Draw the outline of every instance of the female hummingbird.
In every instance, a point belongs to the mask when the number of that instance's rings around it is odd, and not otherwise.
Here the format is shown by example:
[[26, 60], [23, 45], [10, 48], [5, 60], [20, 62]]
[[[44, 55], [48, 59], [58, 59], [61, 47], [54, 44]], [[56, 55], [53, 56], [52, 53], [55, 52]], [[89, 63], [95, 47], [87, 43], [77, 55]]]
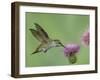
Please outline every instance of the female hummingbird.
[[42, 52], [46, 53], [50, 48], [57, 47], [62, 47], [60, 46], [64, 47], [64, 45], [59, 41], [61, 40], [54, 39], [56, 40], [51, 39], [48, 35], [47, 33], [39, 24], [35, 23], [34, 22], [36, 29], [37, 30], [33, 29], [29, 29], [34, 37], [41, 43], [32, 54], [39, 53], [37, 52]]

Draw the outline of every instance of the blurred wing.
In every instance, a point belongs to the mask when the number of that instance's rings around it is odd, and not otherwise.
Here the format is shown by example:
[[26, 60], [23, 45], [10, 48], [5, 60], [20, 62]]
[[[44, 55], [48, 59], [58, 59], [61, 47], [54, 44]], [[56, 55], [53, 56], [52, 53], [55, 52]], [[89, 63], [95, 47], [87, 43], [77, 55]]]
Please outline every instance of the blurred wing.
[[39, 24], [35, 23], [34, 23], [38, 33], [42, 36], [41, 37], [45, 42], [49, 40], [50, 39], [48, 35], [45, 31]]
[[40, 34], [35, 30], [33, 29], [29, 29], [35, 38], [41, 42], [43, 42], [43, 39], [42, 39]]

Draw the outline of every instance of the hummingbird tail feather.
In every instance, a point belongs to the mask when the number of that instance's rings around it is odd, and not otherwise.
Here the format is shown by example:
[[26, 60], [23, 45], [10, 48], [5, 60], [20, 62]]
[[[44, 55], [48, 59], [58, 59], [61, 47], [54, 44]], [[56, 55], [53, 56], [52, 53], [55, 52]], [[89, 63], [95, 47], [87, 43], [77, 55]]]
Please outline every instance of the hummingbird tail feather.
[[31, 54], [36, 54], [38, 52], [36, 51]]
[[37, 50], [32, 53], [33, 54], [35, 54], [40, 52], [42, 52]]

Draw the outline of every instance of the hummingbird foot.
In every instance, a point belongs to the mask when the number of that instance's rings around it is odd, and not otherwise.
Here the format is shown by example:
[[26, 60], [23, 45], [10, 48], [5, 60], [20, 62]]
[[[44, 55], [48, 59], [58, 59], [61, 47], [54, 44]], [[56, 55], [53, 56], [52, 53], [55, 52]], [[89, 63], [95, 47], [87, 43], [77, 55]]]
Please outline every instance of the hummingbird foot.
[[46, 50], [43, 52], [46, 53], [48, 51]]

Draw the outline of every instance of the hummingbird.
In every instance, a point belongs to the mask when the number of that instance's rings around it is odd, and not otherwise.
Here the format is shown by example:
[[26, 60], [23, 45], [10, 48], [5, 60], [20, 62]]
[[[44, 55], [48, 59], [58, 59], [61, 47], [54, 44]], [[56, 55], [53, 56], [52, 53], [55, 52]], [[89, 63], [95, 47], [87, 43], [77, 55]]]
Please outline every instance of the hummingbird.
[[34, 23], [36, 29], [29, 29], [34, 37], [40, 42], [40, 46], [39, 44], [38, 46], [32, 54], [33, 54], [37, 53], [42, 52], [46, 53], [50, 48], [57, 47], [64, 47], [64, 46], [61, 42], [60, 40], [56, 39], [54, 39], [54, 40], [49, 37], [47, 33], [38, 23]]

